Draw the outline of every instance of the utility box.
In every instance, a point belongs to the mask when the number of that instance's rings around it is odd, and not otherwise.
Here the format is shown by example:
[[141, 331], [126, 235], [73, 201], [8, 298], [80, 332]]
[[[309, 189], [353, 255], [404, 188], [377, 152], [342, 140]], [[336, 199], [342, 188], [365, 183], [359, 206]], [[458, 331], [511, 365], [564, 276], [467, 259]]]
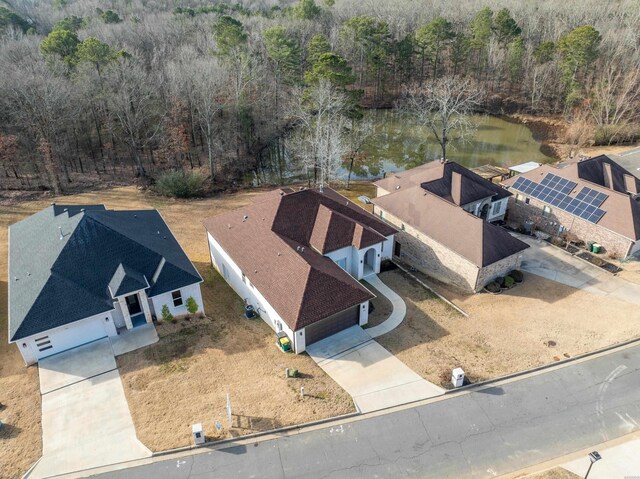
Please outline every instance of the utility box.
[[205, 440], [205, 437], [203, 432], [203, 428], [201, 423], [196, 424], [192, 425], [192, 433], [195, 445], [204, 444]]
[[452, 372], [452, 378], [451, 380], [453, 387], [457, 388], [463, 386], [464, 382], [465, 374], [462, 368], [455, 368]]

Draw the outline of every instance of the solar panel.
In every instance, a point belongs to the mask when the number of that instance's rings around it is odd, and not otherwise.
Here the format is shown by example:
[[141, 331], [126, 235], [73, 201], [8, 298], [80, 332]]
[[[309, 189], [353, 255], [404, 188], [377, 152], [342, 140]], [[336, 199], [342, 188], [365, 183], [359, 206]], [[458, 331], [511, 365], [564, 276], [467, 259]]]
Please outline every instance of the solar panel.
[[560, 209], [593, 223], [597, 223], [606, 213], [598, 207], [609, 197], [607, 195], [587, 187], [583, 187], [575, 197], [568, 196], [576, 187], [577, 183], [550, 173], [547, 173], [540, 183], [535, 182], [523, 177], [519, 177], [513, 185], [515, 189]]

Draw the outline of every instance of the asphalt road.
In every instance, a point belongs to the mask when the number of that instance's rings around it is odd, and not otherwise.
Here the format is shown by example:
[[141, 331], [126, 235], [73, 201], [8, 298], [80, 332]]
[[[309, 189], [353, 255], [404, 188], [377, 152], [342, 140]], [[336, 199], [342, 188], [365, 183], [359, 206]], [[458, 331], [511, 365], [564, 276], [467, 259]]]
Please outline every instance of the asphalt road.
[[245, 446], [239, 445], [101, 475], [101, 478], [153, 479], [164, 478], [380, 478], [479, 478], [505, 474], [604, 442], [640, 429], [640, 345], [545, 373], [438, 402], [349, 423]]

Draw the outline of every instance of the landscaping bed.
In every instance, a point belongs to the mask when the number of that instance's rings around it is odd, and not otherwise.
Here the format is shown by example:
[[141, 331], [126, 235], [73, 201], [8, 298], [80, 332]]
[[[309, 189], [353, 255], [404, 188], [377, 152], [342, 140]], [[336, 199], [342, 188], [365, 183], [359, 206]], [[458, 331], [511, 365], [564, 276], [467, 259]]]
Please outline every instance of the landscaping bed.
[[592, 264], [611, 273], [616, 274], [622, 271], [622, 268], [621, 268], [590, 253], [586, 251], [583, 251], [575, 255], [576, 256], [587, 261]]
[[[407, 316], [401, 325], [393, 331], [375, 339], [425, 379], [450, 389], [451, 369], [461, 366], [472, 383], [498, 377], [565, 359], [640, 336], [640, 316], [637, 306], [613, 299], [597, 297], [585, 292], [524, 272], [524, 281], [515, 288], [503, 291], [501, 295], [479, 294], [471, 295], [434, 281], [419, 272], [415, 274], [424, 282], [470, 314], [467, 319], [433, 297], [431, 293], [403, 273], [393, 271], [380, 274], [382, 280], [404, 298], [407, 305]], [[602, 327], [605, 320], [608, 327]]]

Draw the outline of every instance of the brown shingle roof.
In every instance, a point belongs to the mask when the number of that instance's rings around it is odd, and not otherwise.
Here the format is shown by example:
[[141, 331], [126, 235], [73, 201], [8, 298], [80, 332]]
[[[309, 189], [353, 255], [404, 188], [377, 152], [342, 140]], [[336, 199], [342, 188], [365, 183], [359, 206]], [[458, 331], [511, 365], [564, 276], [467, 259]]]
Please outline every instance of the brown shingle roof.
[[364, 244], [375, 239], [378, 243], [396, 230], [327, 187], [322, 194], [315, 190], [259, 196], [259, 201], [242, 208], [205, 220], [205, 227], [288, 325], [296, 330], [374, 297], [374, 295], [330, 259], [321, 255], [316, 250], [325, 252], [355, 243]]
[[414, 186], [372, 200], [373, 203], [394, 216], [480, 267], [484, 267], [528, 248], [527, 244], [515, 238], [503, 229], [469, 213], [452, 203], [418, 186]]
[[[512, 187], [519, 177], [524, 177], [536, 182], [540, 182], [548, 172], [578, 183], [576, 188], [568, 195], [573, 198], [584, 186], [608, 195], [608, 197], [599, 208], [606, 212], [603, 217], [598, 221], [597, 225], [608, 229], [634, 241], [640, 239], [640, 204], [625, 192], [624, 181], [624, 174], [633, 175], [609, 158], [603, 155], [591, 159], [560, 164], [558, 168], [552, 165], [543, 165], [526, 173], [511, 178], [502, 182], [502, 184], [516, 190]], [[611, 165], [613, 188], [608, 188], [604, 186], [603, 162]], [[640, 180], [637, 180], [637, 187], [640, 187]]]
[[460, 196], [460, 204], [463, 205], [489, 197], [496, 199], [508, 197], [510, 193], [503, 188], [485, 179], [461, 165], [451, 161], [441, 162], [437, 160], [403, 172], [391, 174], [387, 177], [373, 184], [391, 193], [415, 186], [419, 186], [446, 200], [453, 201], [452, 194], [452, 179], [455, 173], [461, 174]]

